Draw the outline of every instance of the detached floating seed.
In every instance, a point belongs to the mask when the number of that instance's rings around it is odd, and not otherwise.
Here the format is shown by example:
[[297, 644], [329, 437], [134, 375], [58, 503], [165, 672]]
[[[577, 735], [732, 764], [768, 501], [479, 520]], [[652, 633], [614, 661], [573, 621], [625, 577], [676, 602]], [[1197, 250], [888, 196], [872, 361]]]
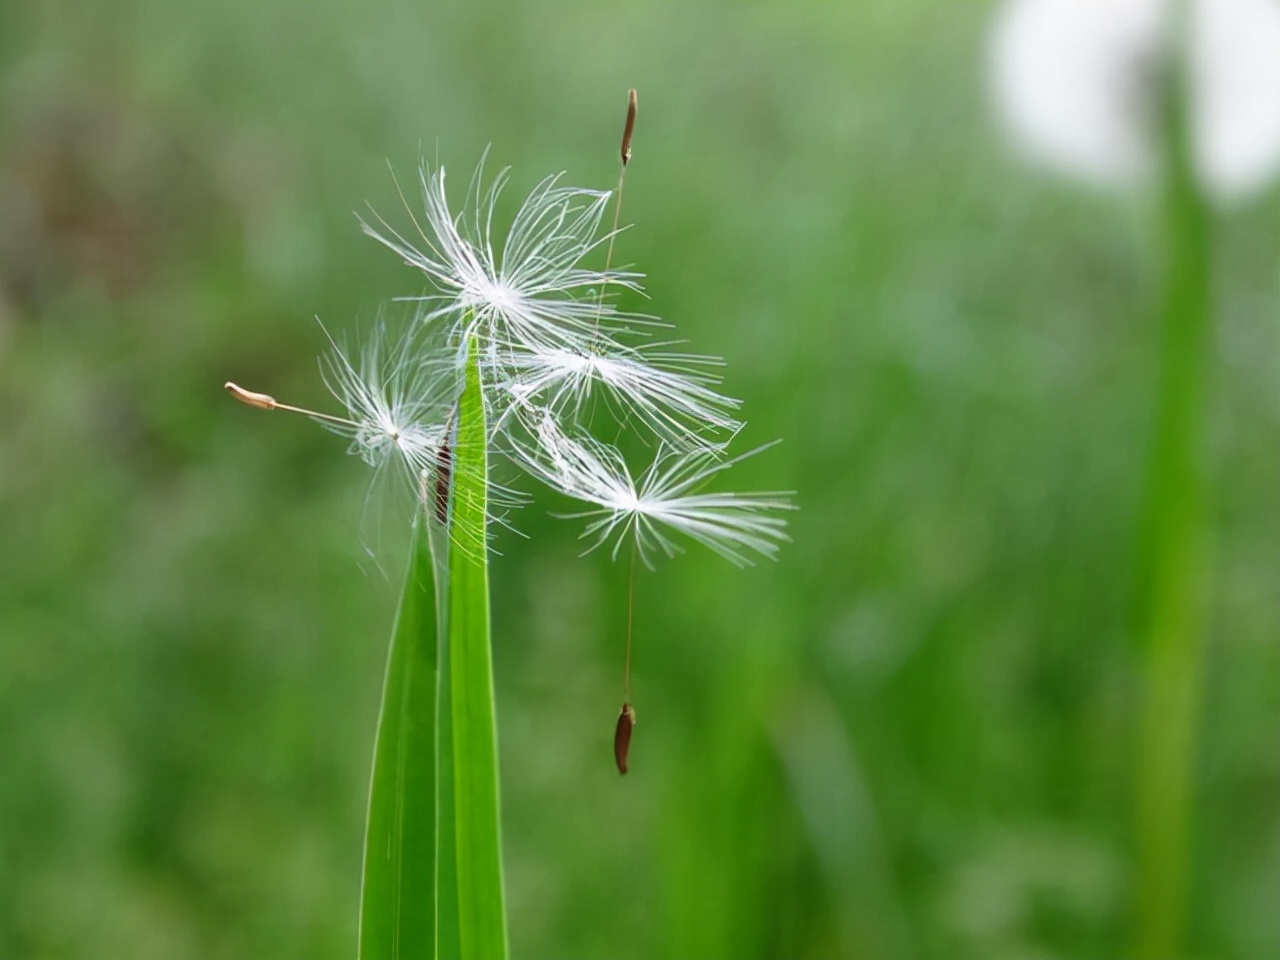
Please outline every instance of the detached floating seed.
[[624, 702], [616, 724], [614, 740], [614, 752], [616, 764], [620, 774], [626, 774], [628, 770], [627, 759], [632, 732], [636, 718], [635, 712], [629, 703]]

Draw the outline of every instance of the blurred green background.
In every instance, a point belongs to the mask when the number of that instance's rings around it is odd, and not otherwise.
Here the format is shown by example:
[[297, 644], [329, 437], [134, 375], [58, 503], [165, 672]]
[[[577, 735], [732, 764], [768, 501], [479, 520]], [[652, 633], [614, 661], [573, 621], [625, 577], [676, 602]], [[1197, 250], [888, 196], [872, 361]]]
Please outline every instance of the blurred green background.
[[[544, 174], [566, 169], [570, 183], [611, 188], [627, 87], [641, 94], [618, 256], [647, 272], [652, 309], [729, 366], [726, 390], [747, 400], [748, 441], [786, 440], [736, 470], [737, 489], [795, 489], [800, 507], [782, 561], [741, 572], [697, 548], [638, 581], [632, 774], [619, 778], [609, 748], [620, 696], [627, 571], [601, 555], [578, 558], [577, 527], [546, 516], [560, 504], [539, 501], [518, 519], [529, 540], [501, 537], [493, 590], [511, 940], [516, 957], [1105, 958], [1126, 952], [1135, 892], [1132, 783], [1139, 663], [1129, 628], [1134, 535], [1153, 408], [1159, 235], [1150, 204], [1083, 191], [1028, 171], [1007, 149], [983, 92], [989, 3], [919, 2], [842, 4], [0, 4], [0, 958], [336, 958], [353, 956], [365, 798], [376, 710], [405, 537], [368, 528], [366, 469], [322, 429], [238, 407], [221, 392], [224, 379], [325, 409], [315, 358], [325, 345], [314, 316], [340, 332], [372, 319], [388, 297], [421, 292], [422, 280], [361, 234], [352, 213], [367, 201], [395, 223], [402, 211], [386, 164], [407, 180], [420, 153], [447, 164], [460, 188], [483, 150], [514, 171], [508, 206]], [[1215, 562], [1195, 783], [1187, 957], [1280, 956], [1280, 323], [1280, 195], [1216, 216], [1214, 346], [1206, 459], [1213, 486]]]

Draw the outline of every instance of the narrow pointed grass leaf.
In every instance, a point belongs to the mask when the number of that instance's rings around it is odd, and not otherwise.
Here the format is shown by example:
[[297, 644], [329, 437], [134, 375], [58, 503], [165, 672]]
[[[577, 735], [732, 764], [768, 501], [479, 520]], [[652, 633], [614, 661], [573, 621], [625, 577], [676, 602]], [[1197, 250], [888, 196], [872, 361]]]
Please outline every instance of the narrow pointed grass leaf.
[[453, 828], [456, 847], [456, 894], [459, 941], [463, 960], [500, 960], [507, 956], [500, 832], [496, 724], [490, 633], [486, 528], [487, 442], [486, 419], [474, 341], [469, 348], [464, 389], [460, 401], [454, 460], [449, 571], [448, 657], [453, 756], [451, 773], [454, 786]]
[[437, 763], [436, 750], [438, 641], [436, 585], [427, 517], [420, 513], [414, 525], [412, 550], [401, 601], [392, 636], [374, 752], [368, 812], [358, 938], [360, 960], [406, 960], [436, 956], [436, 819]]
[[[436, 959], [451, 960], [462, 957], [459, 921], [453, 742], [451, 667], [448, 641], [440, 645], [440, 673], [437, 739], [438, 775], [436, 801], [437, 834], [436, 895]], [[441, 539], [444, 544], [441, 555], [447, 557], [448, 541], [446, 533]], [[448, 598], [443, 596], [441, 605], [447, 616]], [[447, 619], [441, 635], [448, 639]]]

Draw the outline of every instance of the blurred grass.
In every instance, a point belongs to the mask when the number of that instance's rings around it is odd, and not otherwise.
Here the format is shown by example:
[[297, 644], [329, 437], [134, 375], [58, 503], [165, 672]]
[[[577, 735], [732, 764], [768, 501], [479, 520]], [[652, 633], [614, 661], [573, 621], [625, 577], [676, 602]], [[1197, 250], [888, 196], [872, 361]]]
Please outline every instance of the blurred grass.
[[[379, 641], [390, 626], [404, 540], [361, 517], [368, 476], [329, 434], [230, 405], [219, 386], [228, 377], [302, 404], [326, 403], [313, 358], [324, 345], [311, 316], [341, 328], [421, 283], [358, 232], [351, 209], [398, 210], [386, 162], [407, 175], [420, 151], [465, 175], [488, 143], [494, 163], [515, 165], [513, 195], [555, 169], [584, 185], [611, 186], [625, 89], [641, 94], [618, 256], [649, 274], [652, 305], [698, 348], [727, 357], [729, 391], [746, 398], [750, 440], [786, 439], [778, 451], [742, 465], [738, 487], [798, 489], [793, 543], [780, 563], [742, 573], [694, 550], [637, 583], [632, 774], [619, 779], [609, 756], [624, 642], [626, 566], [577, 557], [576, 529], [531, 508], [493, 566], [494, 639], [513, 956], [1110, 957], [1125, 949], [1136, 862], [1130, 776], [1138, 664], [1126, 609], [1155, 383], [1158, 225], [1148, 210], [1041, 180], [1007, 156], [984, 102], [981, 56], [987, 5], [938, 2], [809, 5], [2, 4], [0, 21], [0, 957], [341, 957], [353, 952], [366, 779], [385, 651]], [[1280, 683], [1280, 340], [1277, 309], [1277, 193], [1218, 218], [1209, 440], [1215, 562], [1191, 857], [1190, 954], [1245, 958], [1280, 953], [1273, 903], [1280, 880]]]
[[[1144, 663], [1138, 741], [1135, 813], [1139, 831], [1136, 875], [1135, 954], [1153, 960], [1181, 954], [1185, 909], [1189, 830], [1195, 799], [1192, 771], [1196, 754], [1205, 643], [1205, 599], [1212, 576], [1212, 546], [1205, 528], [1207, 509], [1203, 464], [1203, 412], [1205, 404], [1205, 371], [1212, 317], [1212, 243], [1208, 203], [1197, 188], [1190, 129], [1189, 88], [1185, 73], [1170, 71], [1166, 77], [1163, 107], [1163, 228], [1166, 260], [1162, 278], [1160, 357], [1156, 405], [1135, 561], [1135, 629]], [[1185, 23], [1179, 36], [1182, 51], [1189, 46]]]

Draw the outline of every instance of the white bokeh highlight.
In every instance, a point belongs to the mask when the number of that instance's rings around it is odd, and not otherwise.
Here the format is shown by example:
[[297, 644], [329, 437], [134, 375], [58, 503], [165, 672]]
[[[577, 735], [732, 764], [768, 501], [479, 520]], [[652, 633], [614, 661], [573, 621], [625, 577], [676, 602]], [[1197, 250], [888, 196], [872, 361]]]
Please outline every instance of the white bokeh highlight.
[[[989, 65], [993, 97], [1013, 139], [1031, 158], [1053, 169], [1102, 186], [1135, 187], [1147, 181], [1155, 169], [1158, 66], [1175, 0], [1008, 0], [999, 10], [990, 36]], [[1188, 0], [1193, 152], [1203, 186], [1218, 200], [1232, 200], [1254, 194], [1269, 183], [1280, 165], [1280, 0]]]

